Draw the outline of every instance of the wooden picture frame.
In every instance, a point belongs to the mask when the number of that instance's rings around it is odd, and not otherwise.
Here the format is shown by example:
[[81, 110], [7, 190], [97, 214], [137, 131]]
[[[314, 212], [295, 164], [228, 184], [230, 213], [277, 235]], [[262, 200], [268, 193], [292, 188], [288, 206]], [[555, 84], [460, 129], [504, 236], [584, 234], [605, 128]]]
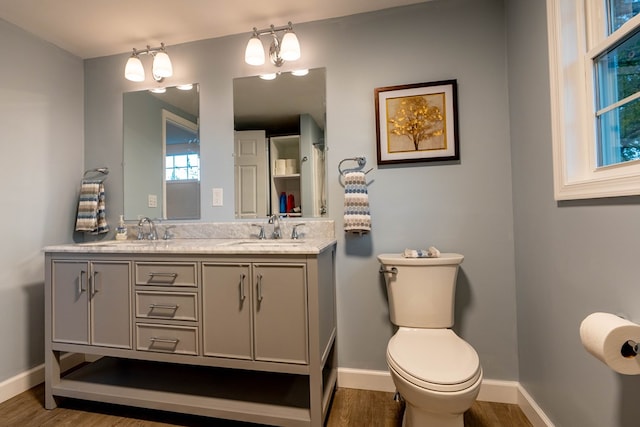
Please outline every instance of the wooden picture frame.
[[460, 161], [458, 133], [457, 80], [442, 81], [393, 86], [374, 89], [376, 121], [377, 151], [377, 165], [419, 162]]

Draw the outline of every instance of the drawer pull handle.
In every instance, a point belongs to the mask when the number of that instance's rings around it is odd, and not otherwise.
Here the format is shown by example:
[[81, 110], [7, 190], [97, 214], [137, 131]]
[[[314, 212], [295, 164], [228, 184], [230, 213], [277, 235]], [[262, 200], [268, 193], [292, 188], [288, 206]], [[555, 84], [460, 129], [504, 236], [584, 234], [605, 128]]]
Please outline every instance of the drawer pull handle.
[[149, 280], [148, 282], [153, 282], [156, 277], [158, 278], [165, 279], [162, 281], [169, 281], [166, 279], [170, 279], [169, 283], [174, 283], [178, 275], [178, 273], [170, 273], [154, 272], [150, 272], [149, 274], [148, 272]]
[[157, 342], [160, 343], [165, 343], [177, 345], [179, 343], [179, 339], [171, 339], [163, 338], [151, 337], [150, 340], [152, 344]]
[[245, 274], [241, 274], [240, 277], [240, 282], [239, 286], [240, 294], [240, 300], [241, 302], [245, 300], [246, 296], [245, 291], [245, 280], [246, 276]]
[[177, 310], [179, 307], [179, 305], [175, 304], [174, 305], [156, 304], [150, 304], [149, 306], [150, 310], [159, 309], [163, 309], [177, 311]]
[[87, 288], [83, 287], [83, 276], [87, 274], [84, 270], [81, 270], [80, 273], [78, 280], [78, 293], [80, 294], [86, 291], [86, 289]]
[[262, 289], [262, 276], [263, 275], [259, 274], [257, 276], [258, 281], [257, 279], [257, 298], [258, 302], [261, 302], [263, 300]]
[[98, 273], [97, 271], [94, 271], [92, 275], [89, 276], [90, 287], [91, 291], [91, 295], [92, 297], [96, 295], [95, 294], [99, 292], [99, 290], [96, 285], [96, 280]]

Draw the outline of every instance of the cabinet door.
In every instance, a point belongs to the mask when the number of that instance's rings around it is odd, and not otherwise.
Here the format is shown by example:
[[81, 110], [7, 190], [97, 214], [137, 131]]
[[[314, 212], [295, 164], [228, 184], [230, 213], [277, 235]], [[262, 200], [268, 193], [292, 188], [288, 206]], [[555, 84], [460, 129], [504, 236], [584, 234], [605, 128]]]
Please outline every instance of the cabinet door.
[[131, 274], [130, 263], [125, 261], [111, 262], [92, 262], [89, 285], [91, 321], [91, 343], [94, 345], [123, 348], [131, 348], [131, 292], [130, 286]]
[[80, 344], [89, 344], [89, 325], [88, 282], [89, 266], [88, 262], [76, 261], [52, 261], [52, 279], [51, 288], [52, 300], [52, 314], [53, 318], [52, 333], [53, 341]]
[[306, 269], [304, 264], [272, 264], [254, 264], [254, 330], [255, 360], [304, 364], [308, 363], [307, 348], [307, 310]]
[[251, 359], [252, 355], [251, 346], [251, 305], [250, 266], [246, 264], [204, 264], [202, 269], [203, 327], [203, 340], [204, 354], [208, 356], [228, 357], [242, 359]]

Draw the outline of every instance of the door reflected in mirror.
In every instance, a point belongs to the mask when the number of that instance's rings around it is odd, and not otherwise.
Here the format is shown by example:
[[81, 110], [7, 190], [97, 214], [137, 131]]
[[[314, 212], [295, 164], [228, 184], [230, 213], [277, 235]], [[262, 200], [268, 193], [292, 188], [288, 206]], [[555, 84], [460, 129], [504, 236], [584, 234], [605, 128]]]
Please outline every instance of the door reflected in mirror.
[[307, 75], [295, 75], [289, 72], [280, 72], [274, 80], [263, 80], [257, 76], [233, 79], [235, 144], [234, 148], [235, 194], [235, 218], [261, 218], [275, 213], [295, 217], [319, 217], [327, 215], [326, 176], [325, 72], [324, 68], [309, 70]]
[[164, 93], [153, 93], [147, 90], [125, 93], [123, 99], [123, 122], [124, 214], [126, 220], [135, 220], [141, 217], [169, 219], [200, 219], [200, 170], [199, 115], [199, 86], [195, 84], [168, 88]]

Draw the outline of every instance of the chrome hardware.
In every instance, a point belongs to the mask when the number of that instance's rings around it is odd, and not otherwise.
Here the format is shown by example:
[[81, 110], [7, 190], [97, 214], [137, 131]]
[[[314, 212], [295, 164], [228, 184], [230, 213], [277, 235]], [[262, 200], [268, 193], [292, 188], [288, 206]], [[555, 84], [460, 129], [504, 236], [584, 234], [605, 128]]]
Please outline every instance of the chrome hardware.
[[94, 271], [92, 275], [90, 276], [89, 277], [89, 281], [91, 293], [91, 296], [94, 296], [99, 290], [96, 286], [96, 277], [98, 273], [97, 271]]
[[151, 343], [157, 343], [155, 342], [161, 343], [165, 343], [177, 345], [179, 343], [179, 339], [167, 339], [163, 338], [151, 337], [150, 339]]
[[178, 275], [177, 273], [166, 273], [150, 272], [149, 274], [148, 272], [149, 279], [147, 283], [153, 282], [155, 277], [164, 278], [169, 278], [171, 279], [170, 283], [174, 283]]
[[260, 224], [251, 224], [255, 227], [259, 227], [258, 239], [262, 240], [266, 239], [266, 235], [265, 233], [264, 226]]
[[298, 227], [306, 224], [304, 223], [300, 223], [294, 225], [292, 230], [291, 239], [299, 239], [299, 234], [297, 230], [297, 226]]
[[149, 305], [150, 310], [159, 309], [163, 309], [177, 311], [177, 309], [180, 307], [177, 304], [173, 305], [153, 304], [153, 303]]
[[259, 274], [257, 276], [257, 301], [260, 302], [263, 300], [262, 289], [262, 276], [263, 275]]
[[383, 266], [381, 266], [379, 270], [379, 273], [386, 273], [394, 275], [396, 275], [398, 274], [398, 270], [396, 267], [386, 268]]
[[83, 275], [84, 275], [88, 274], [83, 270], [80, 271], [80, 272], [78, 284], [78, 293], [80, 294], [86, 291], [86, 288], [83, 288]]
[[268, 224], [273, 224], [274, 226], [272, 237], [274, 239], [281, 239], [282, 237], [282, 233], [279, 218], [280, 220], [280, 215], [278, 214], [274, 214], [269, 217]]
[[[158, 238], [157, 231], [154, 222], [148, 217], [144, 217], [139, 220], [138, 227], [138, 234], [137, 236], [138, 240], [144, 240], [145, 238], [149, 240], [157, 240]], [[145, 234], [144, 231], [144, 224], [147, 223], [149, 227], [149, 233]]]
[[241, 302], [245, 300], [246, 296], [245, 291], [245, 280], [246, 276], [245, 274], [241, 274], [240, 277], [239, 289], [240, 293], [240, 300]]
[[165, 227], [163, 236], [163, 240], [170, 240], [173, 236], [173, 234], [169, 232], [169, 230], [174, 228], [177, 226], [173, 225], [171, 226], [169, 226]]

